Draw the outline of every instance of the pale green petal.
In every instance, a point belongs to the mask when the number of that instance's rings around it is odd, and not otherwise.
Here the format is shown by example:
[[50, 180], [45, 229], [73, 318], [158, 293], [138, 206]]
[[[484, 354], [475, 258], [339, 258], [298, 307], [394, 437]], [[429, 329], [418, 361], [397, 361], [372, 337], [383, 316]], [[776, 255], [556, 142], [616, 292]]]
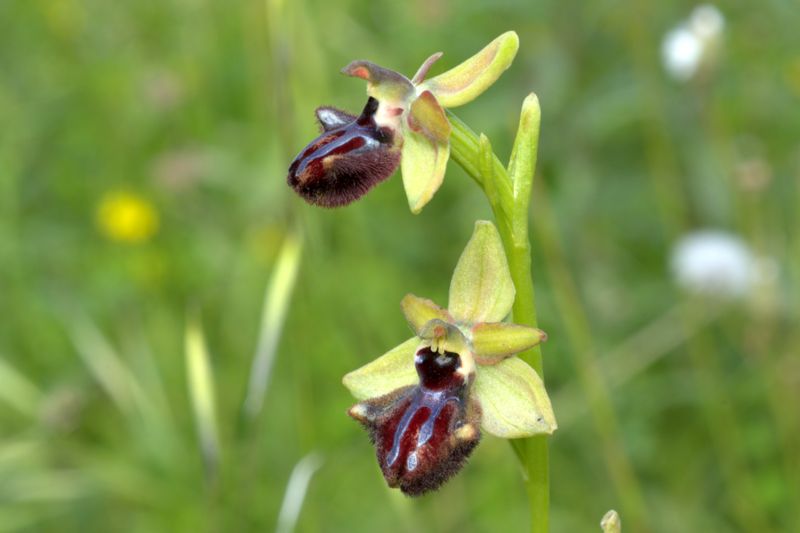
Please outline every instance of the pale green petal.
[[431, 93], [426, 91], [412, 103], [407, 122], [404, 122], [403, 132], [404, 140], [401, 163], [402, 178], [411, 211], [416, 215], [428, 203], [443, 181], [449, 156], [449, 145], [450, 125], [442, 110]]
[[499, 322], [509, 314], [514, 300], [515, 290], [504, 251], [498, 231], [492, 223], [487, 221], [477, 221], [473, 234], [461, 256], [455, 269], [450, 287], [448, 311], [458, 320], [466, 323]]
[[449, 156], [449, 144], [442, 144], [433, 143], [425, 137], [408, 130], [405, 135], [401, 163], [402, 178], [410, 209], [415, 214], [420, 213], [422, 209], [431, 199], [443, 181]]
[[420, 67], [414, 76], [411, 80], [411, 84], [417, 85], [421, 83], [426, 77], [428, 72], [432, 66], [436, 61], [442, 57], [443, 53], [442, 52], [438, 52], [431, 55]]
[[495, 323], [481, 323], [474, 326], [471, 330], [471, 345], [474, 356], [478, 364], [485, 365], [496, 364], [506, 358], [535, 346], [546, 339], [546, 334], [540, 329], [508, 323], [493, 322]]
[[501, 35], [475, 55], [449, 71], [423, 82], [418, 86], [420, 90], [432, 90], [443, 107], [456, 107], [467, 103], [474, 99], [492, 85], [511, 64], [517, 52], [519, 45], [519, 40], [516, 32], [510, 31]]
[[418, 378], [414, 363], [414, 356], [420, 341], [418, 337], [414, 337], [396, 347], [377, 359], [344, 376], [343, 383], [349, 390], [353, 396], [360, 400], [382, 396], [399, 388], [418, 383]]
[[418, 297], [412, 294], [408, 294], [401, 300], [401, 307], [404, 315], [409, 324], [417, 335], [420, 335], [423, 328], [427, 323], [434, 319], [438, 319], [447, 322], [452, 322], [452, 319], [447, 311], [438, 306], [432, 301], [428, 299]]
[[511, 357], [494, 366], [482, 366], [478, 368], [473, 390], [482, 408], [482, 429], [486, 432], [502, 438], [522, 438], [540, 434], [551, 434], [558, 428], [549, 398], [540, 377], [528, 364], [516, 357]]

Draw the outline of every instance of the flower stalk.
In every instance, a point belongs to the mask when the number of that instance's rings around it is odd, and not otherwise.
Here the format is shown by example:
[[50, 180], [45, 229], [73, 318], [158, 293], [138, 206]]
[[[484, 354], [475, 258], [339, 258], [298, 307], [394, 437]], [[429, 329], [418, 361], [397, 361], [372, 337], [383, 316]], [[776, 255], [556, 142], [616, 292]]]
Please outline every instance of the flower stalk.
[[[510, 273], [516, 290], [512, 313], [514, 323], [537, 328], [537, 321], [531, 265], [531, 250], [528, 231], [529, 223], [528, 214], [538, 148], [540, 109], [537, 96], [531, 93], [524, 101], [517, 135], [507, 170], [492, 150], [488, 139], [483, 133], [479, 136], [455, 115], [448, 111], [448, 118], [452, 126], [450, 142], [452, 159], [481, 187], [491, 206], [508, 261]], [[549, 527], [549, 454], [546, 434], [512, 441], [511, 443], [525, 471], [531, 517], [531, 532], [546, 533]], [[525, 361], [544, 379], [541, 344], [517, 355]]]

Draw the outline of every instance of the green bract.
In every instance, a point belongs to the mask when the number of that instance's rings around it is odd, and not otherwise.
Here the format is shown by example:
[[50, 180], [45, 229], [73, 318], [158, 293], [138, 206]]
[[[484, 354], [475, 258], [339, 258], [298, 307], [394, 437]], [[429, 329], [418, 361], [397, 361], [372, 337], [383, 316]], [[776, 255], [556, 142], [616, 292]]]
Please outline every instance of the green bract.
[[415, 353], [421, 348], [429, 346], [435, 351], [457, 353], [470, 374], [474, 366], [475, 378], [470, 394], [479, 402], [482, 412], [482, 430], [503, 438], [518, 438], [541, 434], [551, 434], [557, 427], [549, 398], [538, 374], [515, 354], [533, 347], [547, 337], [541, 330], [500, 321], [510, 313], [515, 292], [497, 229], [489, 221], [477, 221], [473, 235], [458, 261], [451, 283], [448, 309], [442, 309], [430, 300], [408, 294], [401, 302], [402, 310], [415, 335], [376, 360], [346, 375], [343, 382], [353, 395], [360, 400], [386, 395], [402, 387], [417, 384], [418, 378], [414, 364]]
[[443, 181], [450, 148], [449, 140], [451, 127], [442, 107], [456, 107], [472, 101], [494, 83], [513, 61], [519, 46], [517, 33], [510, 31], [499, 36], [474, 56], [443, 74], [424, 80], [429, 69], [442, 53], [436, 53], [426, 60], [411, 80], [401, 74], [366, 61], [354, 61], [341, 71], [345, 74], [367, 80], [367, 94], [377, 99], [381, 103], [375, 119], [379, 126], [390, 127], [402, 137], [403, 147], [401, 166], [404, 186], [412, 213], [418, 213], [428, 203]]

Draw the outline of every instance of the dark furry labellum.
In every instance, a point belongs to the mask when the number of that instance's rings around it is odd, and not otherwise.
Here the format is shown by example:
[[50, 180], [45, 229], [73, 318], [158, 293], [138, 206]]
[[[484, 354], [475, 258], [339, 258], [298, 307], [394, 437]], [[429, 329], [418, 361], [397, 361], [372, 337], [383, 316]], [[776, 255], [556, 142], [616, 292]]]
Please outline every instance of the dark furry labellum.
[[461, 468], [480, 439], [480, 409], [477, 402], [470, 400], [468, 395], [471, 376], [464, 376], [458, 354], [447, 352], [439, 354], [425, 346], [416, 353], [415, 362], [420, 381], [419, 385], [401, 388], [387, 395], [361, 402], [350, 409], [349, 414], [365, 426], [375, 447], [378, 461], [389, 487], [399, 487], [406, 495], [417, 496], [438, 488]]
[[400, 149], [395, 144], [394, 134], [389, 128], [377, 126], [374, 117], [380, 103], [371, 96], [360, 116], [356, 117], [331, 107], [321, 107], [317, 109], [316, 116], [323, 129], [323, 133], [302, 150], [290, 165], [287, 182], [298, 194], [311, 204], [327, 207], [336, 207], [349, 204], [365, 194], [373, 187], [393, 174], [400, 162]]

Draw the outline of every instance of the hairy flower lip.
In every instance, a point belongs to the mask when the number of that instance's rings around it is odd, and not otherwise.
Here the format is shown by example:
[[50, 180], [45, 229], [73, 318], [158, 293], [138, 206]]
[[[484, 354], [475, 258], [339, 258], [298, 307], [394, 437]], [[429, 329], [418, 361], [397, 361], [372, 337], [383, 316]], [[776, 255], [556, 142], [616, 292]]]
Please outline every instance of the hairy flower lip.
[[415, 352], [414, 360], [420, 384], [401, 388], [381, 397], [365, 400], [350, 408], [348, 414], [365, 426], [375, 447], [377, 459], [388, 485], [399, 488], [407, 495], [417, 496], [436, 489], [461, 468], [480, 439], [479, 421], [481, 408], [467, 396], [474, 374], [465, 376], [459, 371], [462, 365], [458, 354], [447, 352], [441, 354], [423, 346]]
[[310, 203], [324, 207], [336, 207], [348, 204], [364, 195], [373, 187], [390, 176], [399, 164], [400, 154], [395, 142], [395, 130], [378, 125], [375, 121], [375, 116], [380, 107], [380, 102], [370, 96], [360, 116], [355, 116], [328, 106], [317, 109], [316, 115], [323, 131], [296, 156], [289, 168], [287, 182], [300, 196]]

